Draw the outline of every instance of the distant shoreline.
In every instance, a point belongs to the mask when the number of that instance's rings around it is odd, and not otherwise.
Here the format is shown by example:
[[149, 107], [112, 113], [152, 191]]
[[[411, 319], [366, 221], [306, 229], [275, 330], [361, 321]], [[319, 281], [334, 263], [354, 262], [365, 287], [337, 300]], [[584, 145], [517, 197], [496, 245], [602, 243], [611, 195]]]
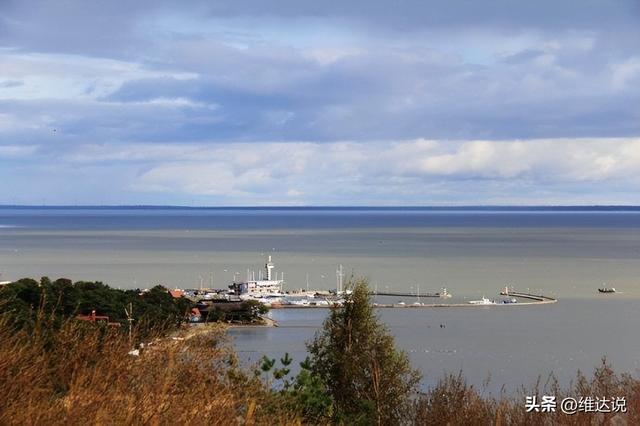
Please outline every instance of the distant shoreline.
[[514, 211], [569, 211], [573, 212], [588, 211], [640, 211], [640, 205], [449, 205], [427, 206], [346, 206], [313, 205], [305, 206], [192, 206], [170, 205], [26, 205], [0, 204], [0, 210], [214, 210], [259, 210], [282, 211], [299, 211], [303, 210], [312, 211], [365, 211], [369, 210], [386, 211], [395, 211], [399, 210], [412, 211], [503, 211], [507, 212]]

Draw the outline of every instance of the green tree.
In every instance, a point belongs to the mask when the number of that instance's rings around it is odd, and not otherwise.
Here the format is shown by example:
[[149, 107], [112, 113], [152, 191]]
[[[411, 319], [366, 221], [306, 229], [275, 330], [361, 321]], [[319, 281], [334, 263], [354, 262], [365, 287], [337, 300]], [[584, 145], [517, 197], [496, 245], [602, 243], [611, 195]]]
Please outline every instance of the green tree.
[[40, 288], [38, 282], [32, 279], [24, 278], [8, 285], [0, 286], [0, 315], [8, 319], [11, 324], [19, 329], [23, 328], [30, 329], [34, 326], [37, 314], [40, 306], [41, 296]]
[[30, 279], [23, 279], [0, 287], [0, 316], [6, 317], [16, 328], [32, 328], [40, 317], [45, 317], [51, 322], [49, 326], [58, 327], [67, 319], [79, 314], [89, 314], [95, 310], [97, 315], [107, 315], [112, 322], [120, 322], [123, 326], [128, 324], [124, 309], [132, 302], [136, 324], [141, 335], [153, 331], [157, 333], [171, 330], [180, 325], [193, 305], [187, 298], [173, 298], [163, 286], [157, 286], [144, 293], [133, 290], [124, 291], [112, 288], [100, 282], [79, 281], [75, 283], [63, 278], [52, 281], [47, 277], [42, 277], [40, 282]]
[[294, 382], [290, 394], [295, 407], [310, 424], [325, 424], [327, 419], [330, 418], [331, 412], [333, 405], [329, 393], [321, 379], [313, 373], [312, 368], [313, 366], [308, 357], [300, 365], [301, 369]]
[[264, 304], [259, 301], [255, 300], [247, 300], [242, 303], [242, 307], [246, 310], [251, 319], [258, 319], [260, 315], [268, 314], [269, 308]]
[[411, 368], [407, 354], [397, 350], [393, 338], [374, 312], [367, 281], [361, 279], [356, 281], [351, 280], [346, 288], [352, 288], [352, 292], [341, 306], [334, 308], [313, 341], [308, 344], [311, 360], [313, 373], [322, 380], [331, 396], [334, 404], [334, 421], [338, 423], [383, 424], [396, 424], [408, 422], [411, 411], [411, 401], [417, 390], [420, 374]]
[[300, 364], [300, 370], [297, 376], [291, 381], [289, 375], [291, 371], [290, 367], [293, 360], [286, 352], [284, 356], [280, 359], [281, 368], [275, 368], [276, 360], [263, 356], [258, 368], [254, 372], [256, 377], [262, 376], [264, 385], [271, 390], [269, 395], [271, 399], [266, 410], [276, 410], [280, 409], [286, 412], [295, 412], [303, 418], [305, 424], [327, 424], [331, 417], [332, 401], [330, 396], [322, 381], [311, 371], [312, 365], [308, 357]]

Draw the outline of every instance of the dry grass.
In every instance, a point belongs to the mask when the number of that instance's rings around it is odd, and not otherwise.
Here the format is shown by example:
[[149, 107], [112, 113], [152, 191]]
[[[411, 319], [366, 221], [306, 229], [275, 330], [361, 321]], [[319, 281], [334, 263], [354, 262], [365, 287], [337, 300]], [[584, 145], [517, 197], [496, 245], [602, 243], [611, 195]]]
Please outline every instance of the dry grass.
[[295, 413], [284, 412], [272, 406], [270, 393], [257, 379], [245, 375], [235, 367], [234, 355], [227, 344], [221, 329], [183, 340], [159, 339], [138, 357], [127, 355], [130, 348], [128, 338], [118, 331], [105, 329], [71, 320], [66, 323], [57, 331], [51, 331], [39, 323], [34, 332], [16, 331], [5, 321], [0, 320], [0, 385], [3, 394], [0, 400], [0, 424], [187, 424], [299, 424]]
[[[445, 376], [438, 385], [420, 398], [415, 405], [415, 424], [420, 425], [529, 425], [533, 426], [546, 425], [640, 425], [640, 381], [627, 374], [617, 375], [604, 358], [602, 364], [595, 369], [593, 375], [589, 380], [579, 372], [574, 382], [564, 388], [551, 376], [543, 386], [540, 382], [529, 388], [524, 388], [514, 396], [502, 395], [498, 398], [483, 395], [465, 381], [461, 374]], [[570, 415], [562, 413], [559, 402], [566, 397], [578, 398], [583, 397], [622, 397], [626, 398], [627, 413], [590, 413], [580, 412]], [[542, 395], [555, 395], [559, 404], [554, 413], [527, 413], [525, 409], [525, 398], [529, 395], [537, 395], [539, 400]]]
[[415, 424], [420, 425], [482, 425], [491, 424], [495, 417], [497, 405], [496, 399], [484, 398], [471, 386], [467, 384], [461, 374], [455, 375], [447, 375], [439, 381], [438, 385], [417, 400], [415, 411]]

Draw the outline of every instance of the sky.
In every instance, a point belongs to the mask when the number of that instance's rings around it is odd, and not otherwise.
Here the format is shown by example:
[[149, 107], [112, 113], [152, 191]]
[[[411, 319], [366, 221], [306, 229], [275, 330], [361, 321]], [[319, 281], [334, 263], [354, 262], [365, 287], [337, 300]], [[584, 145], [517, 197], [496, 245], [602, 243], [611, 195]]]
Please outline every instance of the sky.
[[633, 0], [543, 0], [533, 1], [485, 0], [307, 1], [293, 0], [201, 1], [125, 0], [0, 0], [0, 204], [99, 205], [129, 204], [222, 206], [231, 205], [531, 205], [640, 204], [640, 2]]

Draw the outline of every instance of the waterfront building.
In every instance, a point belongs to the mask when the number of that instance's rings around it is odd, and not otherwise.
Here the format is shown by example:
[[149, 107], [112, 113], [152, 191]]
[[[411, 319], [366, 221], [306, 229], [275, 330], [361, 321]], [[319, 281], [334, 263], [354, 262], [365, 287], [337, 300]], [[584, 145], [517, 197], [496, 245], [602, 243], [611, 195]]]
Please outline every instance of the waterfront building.
[[259, 278], [255, 280], [255, 273], [251, 274], [248, 272], [246, 281], [234, 281], [230, 287], [236, 295], [241, 296], [260, 297], [270, 295], [281, 295], [284, 281], [283, 279], [277, 279], [277, 272], [274, 278], [274, 270], [275, 266], [270, 255], [268, 259], [265, 265], [265, 271], [266, 279], [262, 279], [261, 274], [259, 274]]

